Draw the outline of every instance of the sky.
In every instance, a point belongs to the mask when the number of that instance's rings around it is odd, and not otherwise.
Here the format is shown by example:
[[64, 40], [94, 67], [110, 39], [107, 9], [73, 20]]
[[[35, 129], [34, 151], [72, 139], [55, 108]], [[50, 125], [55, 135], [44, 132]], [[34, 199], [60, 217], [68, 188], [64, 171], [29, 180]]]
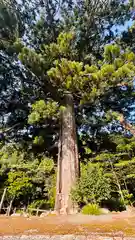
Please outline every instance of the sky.
[[126, 21], [124, 25], [114, 26], [112, 27], [112, 31], [114, 31], [115, 33], [116, 29], [117, 29], [120, 35], [123, 31], [124, 31], [128, 29], [128, 28], [132, 26], [133, 22], [133, 20], [128, 20], [130, 21]]

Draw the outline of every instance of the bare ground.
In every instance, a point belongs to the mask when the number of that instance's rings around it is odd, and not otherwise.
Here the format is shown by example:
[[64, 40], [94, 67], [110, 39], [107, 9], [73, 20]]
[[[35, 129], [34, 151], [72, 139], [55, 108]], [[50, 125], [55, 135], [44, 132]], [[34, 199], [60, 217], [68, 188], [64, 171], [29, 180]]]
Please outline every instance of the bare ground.
[[23, 217], [10, 217], [0, 216], [0, 236], [13, 235], [11, 236], [24, 235], [47, 235], [51, 236], [58, 235], [81, 235], [90, 236], [91, 234], [103, 236], [121, 237], [122, 240], [124, 236], [130, 236], [135, 237], [135, 212], [124, 212], [122, 213], [112, 214], [97, 216], [86, 216], [82, 215], [66, 216], [48, 216], [43, 218], [39, 217], [31, 217], [27, 218]]

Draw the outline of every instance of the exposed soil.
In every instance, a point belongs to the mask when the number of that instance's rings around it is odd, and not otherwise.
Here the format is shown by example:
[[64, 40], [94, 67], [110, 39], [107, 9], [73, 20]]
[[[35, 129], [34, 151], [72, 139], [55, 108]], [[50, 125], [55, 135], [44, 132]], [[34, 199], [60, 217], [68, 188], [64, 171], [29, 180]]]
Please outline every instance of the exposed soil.
[[123, 212], [123, 213], [103, 215], [99, 216], [89, 216], [79, 215], [69, 216], [48, 216], [43, 218], [39, 217], [31, 217], [27, 218], [23, 217], [10, 217], [0, 216], [0, 236], [11, 235], [49, 235], [68, 235], [66, 234], [83, 235], [98, 234], [108, 236], [130, 236], [135, 237], [135, 213]]

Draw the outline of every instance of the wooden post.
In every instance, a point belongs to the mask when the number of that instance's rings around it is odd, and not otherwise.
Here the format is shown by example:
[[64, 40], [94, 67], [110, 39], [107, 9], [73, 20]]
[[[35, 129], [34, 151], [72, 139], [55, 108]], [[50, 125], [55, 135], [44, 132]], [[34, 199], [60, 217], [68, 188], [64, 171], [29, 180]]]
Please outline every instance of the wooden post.
[[6, 187], [3, 192], [3, 193], [0, 204], [0, 212], [1, 212], [3, 204], [5, 197], [7, 189]]
[[39, 211], [39, 207], [38, 209], [37, 207], [36, 216], [38, 216]]
[[16, 206], [13, 211], [14, 215], [16, 212]]
[[12, 203], [13, 205], [14, 197], [10, 202], [10, 204], [7, 210], [7, 211], [6, 215], [9, 216], [12, 208]]
[[9, 210], [9, 206], [7, 207], [6, 216], [8, 216]]

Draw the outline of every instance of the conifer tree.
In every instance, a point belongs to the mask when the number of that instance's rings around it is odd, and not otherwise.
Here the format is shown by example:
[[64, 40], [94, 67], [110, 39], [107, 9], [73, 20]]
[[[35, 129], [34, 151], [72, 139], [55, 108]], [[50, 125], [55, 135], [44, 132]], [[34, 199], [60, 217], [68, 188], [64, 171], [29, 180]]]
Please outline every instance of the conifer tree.
[[[56, 122], [60, 121], [59, 146], [57, 180], [57, 191], [55, 209], [61, 213], [69, 213], [73, 211], [74, 205], [70, 196], [70, 191], [79, 175], [79, 165], [76, 134], [75, 117], [79, 111], [82, 118], [86, 109], [95, 108], [100, 105], [105, 109], [105, 97], [109, 95], [113, 99], [108, 107], [114, 109], [114, 105], [118, 106], [115, 98], [114, 102], [114, 90], [119, 102], [120, 96], [118, 91], [122, 86], [132, 86], [132, 81], [134, 73], [134, 54], [129, 52], [124, 53], [118, 46], [114, 45], [105, 47], [104, 56], [101, 56], [100, 47], [106, 42], [113, 38], [111, 28], [112, 25], [123, 21], [130, 16], [130, 10], [128, 16], [129, 4], [120, 4], [120, 8], [116, 8], [121, 1], [115, 1], [115, 12], [113, 6], [109, 4], [109, 10], [101, 11], [102, 8], [98, 8], [98, 11], [92, 15], [92, 21], [89, 17], [91, 10], [91, 1], [77, 1], [76, 7], [70, 0], [67, 7], [65, 0], [63, 1], [64, 11], [70, 13], [74, 18], [67, 17], [60, 14], [60, 19], [56, 20], [57, 10], [52, 1], [39, 1], [32, 5], [33, 10], [29, 12], [28, 1], [24, 1], [26, 19], [23, 23], [29, 23], [32, 28], [30, 32], [30, 37], [26, 30], [28, 43], [32, 48], [23, 47], [23, 44], [18, 41], [13, 45], [14, 40], [19, 36], [16, 33], [18, 28], [18, 24], [15, 17], [15, 26], [9, 35], [13, 49], [17, 48], [17, 52], [21, 51], [19, 58], [25, 66], [25, 68], [19, 65], [16, 72], [21, 78], [23, 87], [13, 96], [12, 103], [8, 105], [4, 97], [3, 109], [10, 114], [9, 120], [10, 124], [22, 120], [22, 125], [27, 128], [26, 120], [29, 112], [29, 108], [35, 99], [42, 99], [32, 105], [32, 111], [28, 118], [28, 122], [35, 131], [37, 127], [55, 123], [54, 129], [56, 129]], [[41, 5], [47, 9], [46, 13], [37, 23], [35, 17]], [[20, 133], [20, 138], [23, 136], [25, 144], [29, 137], [29, 129], [25, 130]], [[40, 135], [34, 138], [34, 144], [41, 143], [45, 143]], [[105, 32], [108, 28], [110, 35], [106, 37], [100, 33]], [[13, 64], [17, 53], [10, 51], [14, 60], [11, 60]], [[102, 59], [99, 62], [89, 54], [94, 53], [96, 57]], [[3, 75], [7, 79], [8, 73], [4, 74], [6, 68], [4, 63]], [[60, 32], [64, 29], [72, 29], [73, 32]], [[97, 25], [96, 33], [91, 22]], [[113, 12], [111, 19], [108, 15], [108, 11]], [[11, 64], [11, 72], [15, 67]], [[85, 152], [89, 153], [89, 149], [85, 148]], [[17, 136], [15, 140], [19, 140], [17, 131]], [[27, 84], [26, 79], [31, 80]], [[5, 40], [9, 42], [8, 36]], [[73, 19], [73, 24], [69, 21]], [[24, 94], [20, 96], [20, 92]]]
[[[46, 85], [45, 92], [48, 89], [52, 99], [51, 101], [57, 101], [57, 104], [53, 103], [53, 106], [58, 105], [60, 110], [61, 127], [58, 162], [57, 183], [56, 204], [54, 208], [61, 213], [70, 213], [74, 208], [70, 195], [71, 188], [74, 185], [78, 175], [79, 164], [78, 159], [77, 143], [76, 139], [74, 107], [77, 107], [81, 104], [94, 104], [96, 105], [107, 92], [114, 87], [120, 88], [123, 82], [127, 84], [132, 85], [135, 68], [134, 64], [135, 62], [135, 55], [131, 52], [125, 52], [118, 46], [114, 44], [106, 46], [104, 52], [102, 61], [98, 62], [94, 65], [86, 65], [82, 62], [74, 61], [77, 52], [74, 49], [74, 39], [75, 37], [73, 33], [69, 32], [70, 33], [61, 33], [56, 42], [44, 47], [41, 55], [32, 50], [27, 48], [23, 48], [20, 57], [23, 63], [33, 71], [38, 76], [42, 76], [42, 81], [44, 81]], [[34, 109], [34, 113], [31, 113], [31, 123], [37, 122], [42, 118], [41, 113], [39, 116], [39, 109]], [[50, 108], [49, 100], [46, 106], [48, 106], [48, 112], [52, 113], [52, 108]], [[48, 65], [51, 67], [47, 72]]]

